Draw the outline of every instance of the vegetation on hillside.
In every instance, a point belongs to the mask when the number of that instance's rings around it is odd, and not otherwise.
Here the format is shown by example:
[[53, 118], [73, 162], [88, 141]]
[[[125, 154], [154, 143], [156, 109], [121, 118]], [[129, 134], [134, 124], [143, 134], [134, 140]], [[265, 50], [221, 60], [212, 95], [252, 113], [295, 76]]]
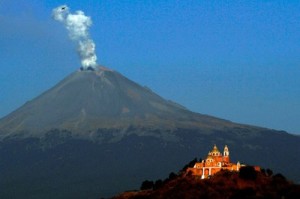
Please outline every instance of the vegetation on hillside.
[[185, 199], [202, 198], [227, 199], [250, 198], [270, 198], [279, 199], [283, 198], [287, 199], [294, 198], [300, 198], [300, 185], [297, 185], [286, 179], [283, 175], [279, 174], [273, 175], [273, 172], [269, 169], [266, 170], [262, 169], [261, 172], [256, 172], [254, 168], [250, 166], [242, 167], [239, 172], [224, 170], [220, 171], [209, 179], [201, 179], [200, 176], [193, 176], [189, 173], [181, 172], [179, 174], [171, 173], [167, 179], [154, 181], [145, 181], [142, 183], [140, 191], [132, 191], [123, 193], [113, 199], [155, 199], [178, 198]]

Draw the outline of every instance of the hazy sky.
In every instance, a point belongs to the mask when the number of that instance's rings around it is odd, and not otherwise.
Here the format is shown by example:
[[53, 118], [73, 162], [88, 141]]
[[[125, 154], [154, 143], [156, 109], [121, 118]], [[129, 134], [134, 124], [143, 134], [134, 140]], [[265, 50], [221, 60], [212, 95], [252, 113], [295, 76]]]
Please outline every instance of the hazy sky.
[[96, 51], [99, 63], [115, 70], [142, 85], [146, 85], [161, 96], [179, 103], [193, 111], [215, 116], [241, 123], [251, 124], [300, 134], [300, 1], [233, 1], [196, 0], [192, 1], [144, 0], [124, 0], [120, 1], [110, 0], [50, 0], [0, 0], [0, 117], [4, 116], [53, 86], [67, 75], [80, 67], [80, 62], [73, 43], [68, 38], [67, 32], [61, 24], [51, 18], [52, 9], [66, 3], [72, 11], [81, 10], [87, 15], [92, 17], [93, 23], [90, 33], [96, 44]]

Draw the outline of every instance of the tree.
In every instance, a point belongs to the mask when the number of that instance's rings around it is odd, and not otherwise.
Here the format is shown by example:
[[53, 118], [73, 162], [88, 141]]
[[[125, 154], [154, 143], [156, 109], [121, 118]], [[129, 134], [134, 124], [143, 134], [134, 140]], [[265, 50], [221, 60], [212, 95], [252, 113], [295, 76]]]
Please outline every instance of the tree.
[[278, 181], [285, 182], [287, 181], [285, 177], [280, 173], [277, 174], [273, 176], [272, 175], [272, 180], [278, 182]]
[[172, 180], [176, 178], [177, 176], [178, 175], [173, 172], [172, 171], [169, 175], [169, 180]]
[[187, 170], [187, 168], [193, 167], [198, 160], [196, 159], [198, 158], [195, 158], [192, 160], [181, 169], [180, 172], [183, 172]]
[[239, 173], [239, 177], [246, 180], [255, 180], [257, 176], [257, 174], [253, 166], [244, 166], [246, 167], [241, 167]]
[[261, 173], [265, 175], [266, 177], [266, 171], [263, 167], [261, 170]]
[[146, 180], [142, 182], [140, 189], [142, 190], [153, 189], [154, 184], [153, 181], [150, 181]]
[[161, 186], [162, 188], [163, 182], [160, 178], [159, 180], [156, 180], [154, 184], [153, 189], [156, 190], [160, 188]]
[[267, 176], [269, 176], [269, 177], [273, 175], [273, 171], [272, 170], [268, 168], [266, 171]]

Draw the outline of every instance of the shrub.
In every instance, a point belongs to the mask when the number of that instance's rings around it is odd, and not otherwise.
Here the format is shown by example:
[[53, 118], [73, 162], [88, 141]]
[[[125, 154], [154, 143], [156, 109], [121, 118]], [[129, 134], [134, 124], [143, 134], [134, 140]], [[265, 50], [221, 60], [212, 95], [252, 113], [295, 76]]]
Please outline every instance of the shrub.
[[246, 167], [241, 167], [239, 173], [239, 177], [246, 180], [255, 180], [257, 176], [257, 174], [254, 168], [255, 167], [249, 166], [244, 166]]
[[271, 169], [267, 169], [266, 172], [267, 176], [269, 176], [269, 177], [273, 175], [273, 171]]
[[156, 180], [154, 184], [153, 189], [156, 190], [160, 188], [161, 186], [162, 188], [163, 182], [160, 178], [159, 180]]
[[142, 190], [153, 189], [154, 184], [153, 181], [150, 181], [146, 180], [144, 181], [143, 181], [141, 186], [140, 189]]
[[255, 196], [256, 194], [253, 188], [249, 187], [250, 188], [246, 188], [238, 190], [232, 195], [230, 199], [237, 199], [246, 198], [244, 199], [251, 198], [256, 198]]
[[172, 171], [169, 175], [169, 180], [172, 180], [176, 178], [177, 176], [178, 175], [173, 172]]
[[186, 171], [186, 169], [194, 166], [197, 161], [197, 158], [195, 158], [192, 160], [181, 169], [180, 172], [182, 172]]

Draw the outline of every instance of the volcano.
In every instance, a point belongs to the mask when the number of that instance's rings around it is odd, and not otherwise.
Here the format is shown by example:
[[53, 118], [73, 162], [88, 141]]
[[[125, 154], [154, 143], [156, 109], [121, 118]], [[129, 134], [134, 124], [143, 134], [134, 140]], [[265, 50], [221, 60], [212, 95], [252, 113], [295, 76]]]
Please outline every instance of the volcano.
[[101, 66], [97, 70], [80, 70], [73, 73], [67, 77], [51, 89], [35, 99], [27, 103], [17, 110], [0, 121], [1, 137], [8, 137], [22, 136], [29, 137], [33, 136], [40, 137], [52, 129], [68, 130], [72, 132], [74, 136], [93, 138], [98, 129], [108, 128], [121, 129], [125, 130], [130, 127], [139, 127], [171, 130], [178, 128], [194, 128], [221, 129], [227, 127], [239, 126], [231, 122], [200, 114], [191, 112], [184, 107], [171, 101], [167, 101], [153, 92], [147, 87], [143, 87], [123, 76], [119, 73]]
[[239, 124], [226, 120], [193, 112], [176, 103], [161, 97], [146, 87], [141, 86], [113, 70], [103, 67], [99, 67], [94, 70], [78, 70], [68, 76], [52, 88], [0, 120], [0, 198], [95, 198], [112, 196], [119, 192], [130, 189], [137, 189], [143, 180], [165, 178], [170, 171], [177, 171], [187, 162], [195, 157], [205, 158], [206, 153], [214, 143], [223, 147], [226, 143], [235, 155], [230, 157], [232, 161], [241, 161], [247, 164], [253, 164], [272, 169], [276, 172], [280, 172], [300, 183], [300, 173], [296, 166], [300, 164], [300, 137], [281, 131], [247, 125]]

